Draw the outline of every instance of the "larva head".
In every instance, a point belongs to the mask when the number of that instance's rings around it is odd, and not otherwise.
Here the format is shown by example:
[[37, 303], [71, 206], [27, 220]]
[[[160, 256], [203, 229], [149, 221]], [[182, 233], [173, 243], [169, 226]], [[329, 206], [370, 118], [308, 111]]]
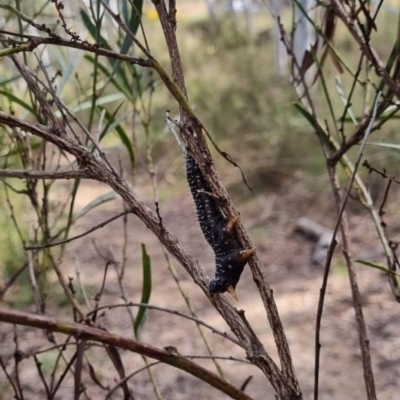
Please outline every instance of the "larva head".
[[235, 291], [235, 287], [233, 285], [226, 282], [220, 279], [214, 279], [210, 281], [209, 288], [209, 293], [212, 298], [215, 294], [227, 292], [229, 293], [233, 296], [236, 301], [238, 301], [238, 298]]
[[215, 278], [210, 281], [209, 288], [209, 293], [211, 297], [218, 293], [229, 292], [237, 301], [237, 296], [235, 292], [235, 289], [245, 266], [248, 260], [255, 252], [255, 248], [252, 249], [231, 251], [227, 253], [216, 255], [216, 273]]

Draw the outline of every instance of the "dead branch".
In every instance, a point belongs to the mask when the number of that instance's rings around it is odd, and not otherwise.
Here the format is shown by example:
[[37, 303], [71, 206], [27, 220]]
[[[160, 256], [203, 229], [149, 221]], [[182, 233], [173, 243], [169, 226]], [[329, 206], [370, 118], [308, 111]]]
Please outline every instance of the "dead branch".
[[126, 210], [114, 216], [109, 218], [106, 220], [94, 226], [88, 230], [80, 234], [70, 238], [56, 242], [42, 244], [40, 245], [36, 245], [24, 246], [25, 250], [36, 250], [41, 249], [48, 248], [71, 242], [78, 239], [83, 237], [103, 227], [124, 215], [131, 213], [131, 211], [130, 210]]
[[[356, 323], [359, 336], [359, 341], [362, 359], [365, 386], [367, 394], [367, 398], [370, 400], [375, 400], [377, 399], [373, 374], [368, 335], [362, 309], [361, 299], [357, 281], [357, 277], [350, 251], [349, 234], [349, 228], [346, 214], [344, 211], [340, 217], [340, 225], [343, 253], [348, 271], [356, 319]], [[340, 192], [339, 182], [335, 170], [330, 167], [329, 172], [332, 188], [335, 198], [335, 202], [340, 213], [340, 205], [345, 203], [346, 198], [342, 199]]]
[[151, 310], [155, 310], [168, 313], [173, 314], [178, 316], [195, 322], [209, 329], [213, 332], [234, 343], [242, 347], [241, 343], [236, 340], [236, 339], [225, 332], [223, 332], [206, 323], [202, 320], [193, 316], [174, 310], [149, 304], [129, 302], [130, 303], [118, 304], [109, 304], [103, 305], [92, 310], [88, 314], [88, 316], [102, 310], [118, 308], [133, 307], [143, 307], [147, 308]]
[[338, 214], [331, 241], [329, 248], [320, 295], [318, 307], [316, 327], [316, 337], [315, 346], [316, 350], [315, 359], [315, 375], [314, 398], [318, 399], [320, 350], [320, 333], [324, 301], [326, 291], [329, 272], [333, 254], [337, 243], [335, 238], [340, 227], [343, 246], [343, 252], [349, 273], [351, 289], [353, 297], [353, 304], [356, 315], [356, 321], [359, 335], [360, 347], [362, 354], [364, 377], [367, 394], [369, 400], [376, 400], [376, 395], [369, 348], [369, 344], [361, 303], [356, 275], [352, 261], [349, 252], [349, 242], [347, 222], [345, 219], [345, 209], [358, 169], [367, 141], [372, 129], [376, 116], [377, 109], [381, 95], [382, 94], [378, 93], [374, 106], [371, 112], [371, 117], [364, 135], [362, 143], [358, 153], [353, 172], [347, 187], [345, 195], [342, 201], [334, 166], [330, 166], [328, 161], [328, 171], [335, 200], [336, 205], [338, 210]]

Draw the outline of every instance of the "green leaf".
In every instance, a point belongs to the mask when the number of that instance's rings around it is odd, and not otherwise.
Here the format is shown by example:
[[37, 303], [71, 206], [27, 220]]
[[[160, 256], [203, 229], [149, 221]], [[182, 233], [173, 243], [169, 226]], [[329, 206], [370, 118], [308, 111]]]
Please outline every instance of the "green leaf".
[[327, 102], [328, 106], [334, 126], [336, 134], [339, 135], [338, 128], [335, 115], [334, 109], [329, 91], [327, 87], [325, 78], [320, 61], [319, 61], [317, 56], [314, 51], [313, 57], [318, 69], [319, 76], [321, 85], [325, 98]]
[[[81, 16], [84, 23], [93, 38], [101, 43], [107, 50], [112, 50], [111, 46], [108, 43], [98, 30], [95, 25], [92, 21], [87, 13], [81, 8]], [[123, 82], [126, 87], [130, 86], [127, 79], [126, 75], [124, 73], [123, 68], [121, 68], [121, 61], [108, 58], [108, 61], [113, 68], [111, 73], [109, 74], [110, 78], [109, 79], [113, 78], [118, 69], [118, 74], [120, 78]], [[132, 42], [126, 35], [123, 42], [129, 44], [126, 50], [125, 55]]]
[[67, 82], [70, 81], [71, 77], [77, 66], [79, 61], [80, 61], [80, 58], [78, 57], [73, 58], [71, 62], [67, 65], [66, 65], [60, 61], [64, 59], [63, 58], [62, 53], [58, 47], [56, 47], [56, 51], [60, 65], [63, 65], [62, 77], [57, 87], [56, 92], [57, 95], [60, 96]]
[[312, 19], [310, 13], [305, 9], [300, 0], [293, 0], [293, 1], [303, 15], [304, 17], [304, 21], [307, 20], [310, 25], [314, 28], [316, 32], [318, 37], [321, 38], [330, 50], [335, 56], [350, 75], [354, 78], [356, 78], [355, 74], [345, 62], [343, 58], [339, 56], [336, 48], [332, 44], [330, 40], [325, 35], [321, 30], [319, 26], [317, 26], [316, 22]]
[[[105, 65], [100, 63], [98, 59], [96, 61], [94, 57], [93, 57], [89, 55], [85, 55], [84, 58], [92, 64], [98, 63], [97, 64], [97, 66], [100, 71], [120, 92], [125, 94], [125, 95], [128, 99], [132, 99], [132, 96], [130, 91], [128, 90], [129, 86], [123, 85], [122, 85], [110, 74], [109, 69]], [[126, 77], [122, 79], [125, 81]]]
[[318, 131], [319, 131], [323, 130], [319, 123], [299, 102], [295, 102], [297, 103], [294, 103], [295, 108], [299, 111], [302, 116], [307, 120], [312, 127]]
[[[147, 304], [149, 303], [152, 287], [151, 263], [151, 259], [147, 253], [145, 245], [142, 242], [141, 246], [142, 250], [142, 269], [143, 275], [141, 304]], [[139, 336], [146, 318], [146, 315], [148, 310], [146, 307], [140, 306], [135, 320], [134, 329], [135, 333], [135, 337], [138, 338]]]
[[[139, 27], [142, 13], [143, 0], [132, 0], [135, 7], [131, 7], [131, 12], [129, 20], [127, 18], [128, 14], [127, 10], [128, 2], [129, 1], [125, 0], [123, 2], [123, 7], [125, 8], [125, 12], [123, 14], [125, 24], [126, 24], [131, 32], [132, 32], [135, 36]], [[120, 50], [124, 54], [128, 51], [133, 41], [126, 35]]]
[[[101, 97], [96, 101], [96, 105], [102, 105], [110, 103], [119, 100], [124, 99], [125, 96], [121, 93], [113, 93], [115, 94], [106, 95]], [[90, 109], [92, 106], [92, 100], [88, 100], [88, 101], [83, 102], [76, 105], [71, 108], [73, 112], [84, 111], [82, 110]]]
[[0, 80], [0, 86], [4, 86], [7, 85], [7, 84], [18, 80], [22, 78], [21, 77], [20, 75], [16, 76], [10, 78], [6, 78], [2, 80]]
[[379, 142], [372, 142], [367, 144], [372, 145], [387, 148], [398, 151], [399, 149], [400, 151], [400, 145], [398, 144], [391, 143]]
[[[340, 75], [336, 75], [335, 80], [335, 86], [338, 93], [345, 107], [347, 107], [349, 101], [347, 96], [343, 88], [341, 80]], [[347, 111], [353, 124], [357, 126], [358, 122], [352, 110], [351, 106], [347, 108]]]
[[75, 221], [82, 217], [90, 211], [107, 202], [110, 201], [114, 200], [116, 198], [116, 194], [114, 191], [110, 191], [98, 197], [92, 201], [87, 205], [74, 217], [74, 221]]
[[114, 117], [108, 121], [106, 126], [100, 136], [100, 141], [110, 132], [111, 132], [120, 128], [123, 130], [125, 136], [127, 132], [124, 131], [122, 126], [118, 126], [132, 113], [128, 112], [123, 115], [117, 119], [114, 119]]
[[129, 20], [129, 6], [128, 8], [129, 2], [127, 0], [123, 0], [122, 3], [122, 11], [123, 19], [125, 23]]
[[[316, 131], [320, 137], [324, 140], [325, 144], [333, 151], [335, 151], [338, 149], [338, 145], [337, 145], [332, 137], [322, 128], [317, 119], [312, 116], [309, 111], [308, 111], [298, 102], [294, 103], [295, 108], [300, 112], [300, 113], [309, 123]], [[345, 170], [348, 167], [344, 166]], [[341, 164], [343, 162], [342, 158], [341, 160]]]
[[30, 113], [35, 114], [35, 113], [32, 107], [21, 99], [21, 98], [16, 96], [9, 92], [8, 91], [0, 90], [0, 95], [2, 95], [8, 98], [10, 102], [12, 102], [16, 103], [24, 108], [30, 112]]
[[122, 105], [122, 103], [112, 115], [108, 110], [105, 110], [105, 118], [108, 122], [107, 129], [101, 134], [100, 139], [101, 139], [109, 132], [114, 128], [127, 151], [130, 159], [132, 168], [134, 167], [135, 161], [135, 157], [134, 148], [132, 143], [128, 135], [125, 130], [121, 124], [122, 120], [126, 118], [126, 115], [116, 120], [115, 119], [115, 115], [119, 108]]
[[138, 71], [138, 67], [137, 69], [135, 64], [128, 64], [128, 69], [132, 70], [131, 71], [131, 75], [134, 77], [136, 85], [136, 89], [139, 97], [141, 98], [143, 94], [142, 84], [142, 80], [143, 81], [147, 80], [145, 79], [147, 71], [144, 69], [140, 70], [140, 74]]
[[[122, 4], [123, 12], [123, 18], [125, 23], [131, 32], [136, 35], [140, 22], [142, 11], [143, 0], [133, 0], [134, 7], [130, 6], [131, 10], [130, 17], [128, 21], [128, 1], [124, 0]], [[123, 68], [121, 68], [121, 61], [117, 60], [115, 63], [110, 75], [112, 78], [116, 72], [123, 81], [125, 85], [129, 87], [127, 79], [125, 74]], [[127, 54], [133, 43], [132, 39], [129, 35], [125, 35], [121, 46], [119, 52], [122, 54]]]
[[396, 116], [392, 113], [395, 113], [399, 111], [399, 106], [400, 106], [399, 102], [396, 102], [396, 103], [389, 106], [383, 110], [380, 116], [381, 119], [386, 116], [392, 114], [390, 117], [393, 118], [399, 118], [399, 116]]
[[95, 25], [92, 21], [89, 16], [85, 11], [85, 10], [81, 9], [80, 12], [81, 17], [84, 24], [93, 38], [100, 43], [108, 50], [112, 50], [110, 46], [106, 40], [101, 34], [98, 30]]
[[[385, 67], [386, 71], [390, 74], [393, 66], [395, 63], [397, 59], [398, 55], [398, 42], [397, 39], [395, 43], [392, 50]], [[376, 91], [377, 93], [383, 90], [386, 84], [385, 83], [384, 79], [382, 78], [380, 83]], [[391, 92], [389, 88], [389, 92], [388, 94]]]
[[358, 259], [354, 260], [359, 263], [367, 266], [373, 268], [377, 269], [385, 273], [390, 274], [397, 275], [395, 276], [400, 277], [400, 274], [395, 271], [391, 270], [386, 267], [379, 264], [374, 263], [369, 261]]

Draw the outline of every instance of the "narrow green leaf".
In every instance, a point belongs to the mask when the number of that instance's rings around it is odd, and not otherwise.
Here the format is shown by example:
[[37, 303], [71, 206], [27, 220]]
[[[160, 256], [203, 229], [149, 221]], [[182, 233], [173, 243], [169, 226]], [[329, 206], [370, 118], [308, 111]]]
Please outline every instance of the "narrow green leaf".
[[21, 99], [21, 98], [14, 95], [10, 92], [4, 90], [0, 90], [0, 95], [2, 95], [8, 98], [10, 102], [16, 103], [17, 104], [21, 106], [28, 111], [33, 114], [34, 114], [34, 111], [32, 107]]
[[[106, 118], [105, 118], [107, 122], [102, 132], [101, 131], [99, 142], [101, 142], [103, 138], [104, 138], [111, 132], [112, 132], [117, 129], [117, 128], [130, 114], [129, 112], [116, 119], [115, 120], [115, 116], [117, 111], [116, 109], [110, 119]], [[101, 109], [105, 111], [107, 110], [103, 109]], [[126, 132], [124, 131], [124, 132], [126, 136]]]
[[111, 50], [112, 50], [110, 46], [106, 40], [97, 29], [96, 27], [85, 10], [81, 9], [80, 12], [81, 17], [84, 24], [93, 38], [103, 45], [106, 49]]
[[[151, 260], [147, 252], [144, 244], [141, 244], [142, 252], [142, 269], [143, 275], [141, 304], [148, 304], [149, 302], [152, 289]], [[142, 306], [140, 306], [135, 320], [134, 329], [135, 333], [135, 337], [138, 338], [139, 336], [146, 318], [147, 312], [148, 309]]]
[[[110, 62], [113, 67], [112, 71], [109, 75], [109, 80], [113, 78], [116, 73], [118, 77], [122, 82], [123, 85], [126, 89], [122, 92], [126, 93], [132, 85], [129, 81], [125, 72], [124, 67], [121, 63], [121, 60], [115, 60], [109, 59]], [[127, 97], [132, 99], [132, 96]]]
[[[310, 124], [316, 131], [324, 141], [327, 146], [333, 151], [336, 151], [339, 147], [332, 136], [327, 133], [321, 126], [316, 118], [315, 118], [298, 102], [294, 103], [295, 108], [301, 113], [301, 114]], [[340, 162], [343, 163], [342, 159]]]
[[320, 80], [324, 95], [326, 99], [331, 116], [334, 126], [336, 134], [339, 135], [337, 123], [335, 115], [334, 109], [329, 91], [327, 87], [325, 78], [320, 61], [319, 61], [317, 56], [314, 51], [313, 57], [318, 69], [319, 73]]
[[400, 151], [400, 145], [398, 144], [392, 143], [376, 142], [372, 142], [367, 144], [381, 147], [387, 148], [398, 151], [399, 149]]
[[105, 110], [105, 118], [110, 124], [108, 130], [101, 135], [100, 138], [101, 139], [109, 132], [111, 131], [111, 126], [115, 127], [115, 130], [120, 138], [121, 141], [125, 147], [129, 155], [130, 160], [132, 168], [134, 167], [135, 159], [135, 154], [133, 145], [128, 135], [123, 127], [120, 122], [115, 123], [121, 119], [115, 120], [115, 116], [116, 112], [112, 115], [108, 110]]
[[[396, 39], [396, 42], [395, 42], [392, 50], [385, 67], [386, 71], [390, 74], [393, 67], [397, 59], [398, 53], [398, 42]], [[384, 86], [386, 85], [384, 79], [381, 79], [381, 81], [376, 91], [377, 93], [381, 91], [383, 91]]]
[[[335, 80], [335, 86], [338, 93], [345, 107], [347, 107], [348, 103], [349, 102], [348, 97], [345, 92], [343, 88], [341, 80], [340, 75], [336, 75]], [[347, 108], [347, 112], [349, 115], [351, 120], [356, 126], [358, 123], [357, 119], [355, 117], [351, 107]]]
[[377, 269], [385, 273], [390, 274], [397, 275], [395, 276], [400, 277], [400, 274], [395, 271], [391, 270], [386, 267], [379, 264], [374, 263], [369, 261], [358, 259], [354, 260], [359, 263], [367, 266], [373, 268]]
[[100, 63], [99, 60], [95, 61], [95, 58], [90, 55], [85, 55], [84, 58], [92, 64], [94, 65], [96, 61], [97, 65], [97, 66], [100, 71], [117, 89], [119, 92], [124, 93], [127, 98], [128, 99], [132, 99], [132, 97], [131, 93], [128, 88], [130, 86], [122, 85], [110, 74], [109, 69], [105, 65]]
[[[132, 113], [128, 112], [116, 119], [114, 119], [114, 117], [108, 121], [106, 126], [100, 136], [100, 141], [101, 141], [103, 137], [107, 136], [108, 133], [113, 131], [119, 129], [119, 125]], [[124, 133], [125, 136], [126, 134], [126, 133], [121, 126], [122, 129]], [[117, 131], [118, 135], [121, 135], [118, 133]]]
[[[129, 20], [127, 19], [124, 21], [130, 30], [135, 36], [140, 25], [140, 21], [142, 13], [143, 0], [133, 0], [133, 3], [135, 7], [129, 7], [131, 8], [131, 12]], [[130, 38], [127, 42], [125, 39], [121, 47], [121, 51], [125, 50], [127, 52], [132, 42]], [[126, 18], [128, 13], [124, 14], [124, 18]], [[128, 3], [128, 1], [124, 0], [124, 3]], [[127, 36], [124, 38], [126, 39], [129, 37]], [[126, 50], [124, 46], [127, 46]]]
[[[400, 111], [399, 110], [399, 106], [400, 106], [399, 102], [396, 102], [396, 103], [389, 106], [381, 113], [380, 118], [382, 118], [387, 115], [392, 113]], [[394, 116], [394, 115], [390, 118], [397, 117], [398, 119], [398, 116]]]
[[110, 201], [114, 200], [116, 198], [116, 194], [114, 191], [110, 191], [98, 197], [92, 201], [87, 205], [74, 217], [74, 221], [75, 221], [82, 217], [90, 211], [107, 202]]
[[[106, 119], [107, 122], [102, 131], [99, 138], [99, 142], [110, 132], [119, 124], [119, 119], [116, 120], [115, 118], [118, 112], [124, 103], [124, 101], [122, 101], [117, 107], [112, 114], [109, 115]], [[98, 110], [102, 113], [102, 117], [103, 119], [108, 111], [103, 107], [98, 107]]]
[[128, 6], [129, 4], [127, 0], [122, 0], [122, 13], [123, 19], [125, 23], [129, 20], [129, 10]]
[[[128, 6], [128, 0], [123, 0], [123, 15], [124, 21], [127, 26], [134, 35], [136, 35], [139, 26], [142, 13], [143, 0], [133, 0], [134, 7]], [[129, 87], [129, 85], [124, 70], [121, 66], [121, 61], [117, 59], [109, 76], [113, 77], [116, 73], [121, 78], [125, 86]], [[133, 43], [132, 39], [129, 35], [125, 35], [119, 51], [122, 54], [127, 54]], [[128, 8], [132, 8], [131, 9], [130, 17], [128, 21]]]
[[104, 154], [120, 151], [124, 148], [122, 145], [117, 145], [115, 146], [102, 147], [101, 149]]
[[300, 113], [314, 129], [319, 130], [317, 131], [323, 130], [322, 128], [313, 116], [298, 102], [294, 103], [295, 108], [300, 112]]
[[[62, 76], [61, 80], [58, 85], [56, 90], [56, 94], [59, 96], [62, 92], [67, 82], [70, 81], [71, 77], [75, 70], [80, 60], [80, 57], [74, 57], [71, 62], [63, 67]], [[56, 51], [58, 58], [58, 60], [62, 66], [61, 60], [63, 60], [63, 57], [61, 52], [59, 48], [57, 47], [56, 46]]]
[[137, 91], [138, 96], [142, 99], [143, 92], [142, 85], [142, 81], [146, 81], [146, 79], [144, 79], [146, 73], [148, 73], [145, 69], [141, 69], [139, 74], [138, 69], [135, 64], [128, 64], [128, 69], [132, 70], [131, 71], [131, 75], [134, 77], [136, 85], [135, 87]]
[[336, 57], [341, 63], [345, 69], [354, 78], [355, 78], [355, 74], [347, 64], [344, 60], [342, 56], [341, 58], [337, 52], [337, 49], [334, 47], [330, 41], [321, 30], [319, 26], [317, 26], [316, 22], [312, 19], [309, 13], [303, 6], [299, 0], [293, 0], [296, 6], [300, 10], [304, 17], [315, 30], [317, 34], [323, 41]]
[[7, 79], [0, 80], [0, 86], [4, 86], [7, 85], [7, 84], [15, 81], [21, 79], [21, 76], [19, 75], [17, 76], [16, 76], [9, 78], [5, 78]]
[[[125, 96], [121, 93], [113, 93], [115, 94], [106, 95], [101, 97], [96, 101], [96, 105], [102, 105], [110, 103], [115, 101], [124, 99]], [[76, 105], [72, 107], [72, 111], [75, 112], [81, 111], [92, 108], [92, 100], [88, 100], [88, 101], [83, 102]]]

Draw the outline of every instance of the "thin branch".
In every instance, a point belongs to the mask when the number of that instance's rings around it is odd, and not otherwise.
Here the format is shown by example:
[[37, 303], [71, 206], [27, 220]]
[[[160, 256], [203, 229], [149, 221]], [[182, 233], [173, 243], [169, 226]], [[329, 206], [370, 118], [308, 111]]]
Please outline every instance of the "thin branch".
[[87, 315], [89, 316], [102, 310], [106, 309], [110, 309], [130, 307], [142, 307], [163, 312], [169, 313], [192, 321], [205, 327], [209, 329], [214, 333], [219, 335], [227, 339], [241, 347], [244, 347], [236, 339], [227, 333], [221, 331], [206, 323], [202, 320], [193, 316], [174, 310], [169, 309], [149, 304], [141, 303], [128, 302], [123, 304], [114, 304], [104, 305], [90, 311]]
[[[361, 353], [364, 377], [364, 381], [368, 400], [377, 400], [371, 360], [368, 336], [362, 309], [361, 298], [358, 286], [356, 273], [349, 248], [349, 228], [346, 213], [343, 213], [340, 220], [340, 224], [342, 243], [342, 249], [349, 275], [350, 283], [353, 299], [353, 304], [355, 311], [356, 323], [359, 336], [359, 342]], [[332, 187], [338, 209], [340, 204], [345, 201], [345, 197], [342, 201], [338, 179], [336, 174], [334, 168], [330, 167], [329, 173]]]
[[14, 325], [14, 341], [15, 345], [14, 358], [14, 371], [13, 375], [15, 376], [15, 382], [19, 392], [20, 400], [24, 400], [25, 398], [24, 394], [24, 390], [21, 383], [20, 374], [20, 364], [22, 360], [20, 347], [19, 344], [19, 339], [16, 325]]
[[247, 360], [230, 356], [226, 356], [206, 355], [183, 355], [181, 356], [190, 359], [209, 359], [214, 360], [212, 359], [222, 360], [239, 362], [248, 364], [253, 365]]
[[[365, 147], [376, 117], [376, 111], [379, 104], [381, 93], [378, 93], [372, 112], [372, 116], [370, 120], [357, 156], [352, 175], [348, 184], [346, 192], [342, 202], [337, 203], [338, 209], [338, 214], [331, 241], [328, 251], [328, 255], [325, 266], [323, 280], [319, 298], [317, 315], [316, 320], [315, 345], [315, 365], [314, 400], [318, 400], [319, 380], [320, 348], [321, 348], [320, 339], [320, 334], [323, 310], [327, 285], [333, 253], [337, 244], [336, 239], [337, 233], [343, 222], [343, 216], [349, 195], [356, 177], [358, 168], [362, 158]], [[366, 337], [365, 325], [362, 315], [362, 309], [356, 300], [358, 299], [357, 295], [353, 289], [353, 282], [352, 289], [357, 318], [356, 318], [360, 336], [360, 346], [361, 344], [361, 336]], [[364, 374], [368, 374], [365, 368], [369, 366], [368, 370], [372, 370], [369, 352], [365, 354], [361, 345], [361, 350], [363, 358]], [[328, 164], [328, 171], [331, 178], [332, 189], [335, 195], [336, 201], [336, 187], [334, 184], [334, 169]], [[368, 392], [374, 393], [375, 391], [372, 378], [372, 389], [369, 390], [370, 383], [366, 380], [365, 382]], [[373, 399], [376, 397], [368, 397], [368, 399]], [[343, 236], [344, 228], [342, 231], [342, 240]]]
[[[105, 398], [105, 400], [110, 399], [112, 394], [124, 383], [139, 373], [144, 371], [153, 366], [161, 363], [158, 361], [148, 364], [148, 365], [137, 370], [128, 375], [122, 380], [119, 382], [112, 388], [110, 390]], [[224, 360], [241, 362], [251, 364], [246, 360], [233, 357], [215, 356], [188, 355], [181, 356], [190, 359], [203, 359]], [[244, 391], [243, 389], [240, 390]]]
[[[157, 11], [164, 34], [169, 53], [172, 69], [172, 75], [174, 82], [176, 82], [185, 99], [188, 99], [186, 88], [182, 64], [175, 32], [176, 30], [176, 22], [171, 21], [170, 16], [167, 10], [166, 5], [164, 0], [151, 0]], [[181, 115], [183, 110], [182, 105], [180, 103], [181, 111]]]
[[0, 169], [0, 177], [10, 178], [27, 179], [47, 179], [54, 180], [65, 179], [67, 180], [72, 179], [87, 178], [87, 172], [84, 170], [62, 171], [40, 171], [26, 170], [22, 170]]
[[382, 62], [375, 51], [370, 45], [363, 35], [356, 27], [351, 18], [348, 18], [347, 13], [343, 10], [341, 2], [338, 0], [332, 0], [332, 4], [335, 10], [335, 14], [340, 18], [346, 27], [358, 44], [360, 46], [361, 50], [372, 64], [374, 67], [377, 75], [382, 78], [385, 83], [396, 96], [400, 99], [400, 86], [392, 78], [384, 66]]
[[80, 234], [70, 238], [56, 242], [51, 243], [47, 243], [39, 245], [34, 245], [24, 246], [25, 250], [34, 250], [48, 248], [52, 247], [71, 242], [75, 240], [83, 237], [103, 227], [124, 215], [128, 214], [133, 212], [130, 210], [126, 210], [94, 226], [88, 230]]
[[243, 400], [252, 400], [249, 396], [215, 374], [195, 363], [181, 356], [169, 353], [168, 351], [135, 341], [135, 340], [94, 328], [74, 323], [64, 322], [60, 322], [53, 318], [27, 313], [0, 308], [0, 321], [25, 326], [29, 326], [54, 332], [58, 332], [84, 339], [96, 341], [112, 346], [127, 350], [158, 360], [182, 370], [194, 376], [207, 383], [234, 399]]
[[150, 52], [142, 44], [136, 37], [134, 34], [126, 25], [117, 14], [115, 14], [104, 0], [100, 0], [101, 4], [124, 31], [132, 40], [138, 47], [149, 59], [153, 58]]
[[43, 37], [32, 35], [24, 35], [0, 29], [0, 34], [19, 36], [27, 39], [27, 41], [21, 43], [16, 47], [5, 48], [3, 51], [13, 54], [21, 52], [30, 52], [39, 46], [48, 44], [51, 45], [67, 47], [85, 51], [109, 58], [124, 61], [144, 67], [152, 67], [151, 61], [140, 58], [133, 57], [105, 49], [98, 43], [81, 42], [66, 40], [59, 37]]
[[77, 345], [77, 355], [75, 363], [74, 378], [74, 400], [79, 400], [81, 392], [82, 378], [83, 361], [84, 353], [86, 345], [86, 341], [84, 340], [78, 340]]
[[369, 162], [366, 159], [363, 163], [363, 166], [367, 168], [370, 173], [373, 172], [374, 172], [381, 176], [381, 177], [397, 184], [400, 185], [400, 179], [398, 179], [394, 176], [388, 175], [387, 174], [385, 170], [381, 171], [371, 166]]
[[21, 274], [27, 268], [28, 264], [26, 261], [10, 278], [7, 283], [2, 286], [0, 290], [0, 301], [2, 301], [6, 293], [10, 287], [14, 284], [17, 279]]
[[112, 399], [111, 398], [112, 394], [120, 387], [124, 384], [130, 379], [134, 376], [150, 368], [155, 365], [157, 365], [161, 363], [160, 361], [155, 361], [157, 362], [150, 363], [143, 367], [135, 371], [128, 375], [123, 379], [118, 382], [115, 386], [110, 389], [107, 395], [104, 400]]
[[48, 400], [51, 400], [52, 398], [50, 390], [44, 375], [41, 367], [42, 365], [42, 364], [39, 360], [36, 355], [33, 355], [36, 367], [37, 368], [40, 379], [42, 382], [45, 389], [46, 395]]
[[1, 356], [0, 357], [0, 365], [7, 379], [11, 385], [13, 389], [14, 393], [14, 396], [16, 400], [21, 400], [21, 398], [19, 394], [19, 389], [18, 387], [11, 376], [8, 372], [6, 368], [6, 366]]

